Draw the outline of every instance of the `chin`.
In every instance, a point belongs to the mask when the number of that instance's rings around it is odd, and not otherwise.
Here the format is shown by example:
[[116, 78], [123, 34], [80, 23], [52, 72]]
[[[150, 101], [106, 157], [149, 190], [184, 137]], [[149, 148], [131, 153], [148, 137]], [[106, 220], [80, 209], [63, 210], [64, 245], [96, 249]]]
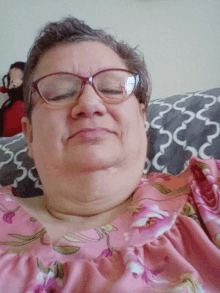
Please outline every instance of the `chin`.
[[87, 145], [81, 145], [74, 148], [70, 149], [67, 154], [65, 160], [71, 164], [72, 163], [73, 168], [80, 167], [80, 166], [84, 169], [92, 168], [97, 169], [104, 169], [116, 165], [125, 158], [125, 153], [122, 147], [116, 143], [101, 144]]
[[111, 155], [106, 156], [106, 154], [102, 156], [100, 154], [96, 154], [90, 155], [88, 153], [82, 156], [78, 156], [77, 158], [73, 158], [70, 160], [68, 160], [68, 165], [67, 163], [68, 168], [70, 168], [75, 171], [79, 171], [84, 172], [104, 170], [117, 166], [121, 160], [118, 156], [109, 156]]

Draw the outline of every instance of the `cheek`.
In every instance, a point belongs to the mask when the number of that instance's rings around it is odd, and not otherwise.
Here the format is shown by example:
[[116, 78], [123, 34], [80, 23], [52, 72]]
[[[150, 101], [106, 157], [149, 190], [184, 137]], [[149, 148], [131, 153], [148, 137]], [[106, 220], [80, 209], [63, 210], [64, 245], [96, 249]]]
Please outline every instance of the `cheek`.
[[135, 99], [134, 101], [132, 101], [126, 105], [123, 110], [118, 113], [118, 120], [121, 127], [122, 135], [122, 141], [125, 145], [125, 147], [135, 150], [136, 149], [140, 149], [140, 147], [142, 147], [146, 149], [146, 137], [145, 126], [144, 122], [145, 120], [142, 113], [141, 112], [139, 106]]
[[140, 110], [139, 105], [135, 97], [134, 99], [132, 99], [130, 103], [128, 103], [126, 108], [123, 111], [121, 117], [122, 115], [122, 123], [124, 120], [124, 124], [127, 130], [127, 131], [132, 132], [132, 131], [134, 132], [133, 135], [140, 135], [141, 130], [143, 130], [144, 124], [143, 116]]
[[64, 133], [65, 125], [65, 119], [60, 111], [56, 111], [49, 109], [42, 104], [37, 108], [33, 111], [32, 117], [33, 125], [33, 137], [38, 138], [43, 138], [42, 142], [46, 143], [44, 144], [49, 144], [51, 140], [54, 142], [56, 139], [58, 141]]
[[21, 80], [18, 80], [19, 87], [23, 82], [23, 79], [19, 79]]

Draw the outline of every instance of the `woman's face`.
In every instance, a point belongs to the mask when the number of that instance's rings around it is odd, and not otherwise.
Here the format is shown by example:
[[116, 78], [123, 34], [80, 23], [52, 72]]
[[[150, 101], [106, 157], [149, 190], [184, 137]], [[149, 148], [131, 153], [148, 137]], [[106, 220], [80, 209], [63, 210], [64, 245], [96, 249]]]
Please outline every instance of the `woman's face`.
[[[86, 84], [84, 90], [75, 106], [71, 105], [58, 108], [53, 108], [42, 100], [36, 92], [33, 96], [34, 102], [34, 106], [32, 114], [32, 123], [30, 124], [27, 119], [23, 123], [23, 128], [29, 143], [29, 154], [34, 158], [42, 183], [53, 176], [54, 184], [56, 177], [64, 180], [65, 176], [80, 172], [86, 172], [103, 170], [111, 168], [126, 169], [132, 167], [135, 173], [135, 166], [142, 172], [146, 155], [146, 137], [144, 125], [145, 117], [145, 108], [143, 104], [139, 104], [134, 94], [127, 100], [119, 104], [107, 104], [98, 96], [90, 84]], [[50, 50], [43, 56], [38, 65], [35, 74], [34, 81], [45, 75], [57, 72], [68, 72], [76, 74], [83, 77], [91, 76], [104, 69], [116, 68], [123, 69], [127, 69], [122, 59], [110, 48], [103, 44], [96, 42], [80, 42], [80, 43], [60, 45]]]
[[22, 70], [18, 68], [14, 68], [10, 70], [9, 73], [10, 80], [9, 89], [16, 88], [17, 88], [22, 85], [23, 81], [23, 76], [24, 74]]

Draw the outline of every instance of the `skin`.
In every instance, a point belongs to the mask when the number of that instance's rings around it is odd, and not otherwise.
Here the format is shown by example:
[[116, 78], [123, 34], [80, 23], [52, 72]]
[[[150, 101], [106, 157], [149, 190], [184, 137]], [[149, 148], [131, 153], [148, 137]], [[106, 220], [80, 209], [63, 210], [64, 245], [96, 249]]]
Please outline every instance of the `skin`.
[[22, 70], [18, 68], [14, 68], [12, 69], [11, 69], [9, 73], [10, 77], [10, 82], [9, 89], [16, 88], [20, 86], [21, 84], [22, 86], [23, 80], [23, 75], [24, 75]]
[[[142, 173], [146, 156], [147, 143], [144, 125], [145, 117], [145, 105], [139, 104], [134, 94], [127, 100], [119, 104], [107, 104], [96, 94], [91, 85], [87, 84], [76, 105], [54, 108], [49, 105], [36, 94], [33, 95], [34, 105], [31, 124], [27, 117], [22, 120], [23, 129], [29, 146], [29, 154], [34, 160], [43, 185], [45, 194], [41, 199], [25, 199], [25, 205], [39, 220], [56, 236], [67, 233], [95, 228], [110, 222], [124, 212], [129, 202], [129, 198], [139, 183]], [[108, 68], [116, 68], [127, 69], [122, 59], [110, 48], [103, 44], [96, 42], [80, 42], [80, 43], [60, 45], [47, 52], [41, 59], [35, 72], [34, 80], [47, 74], [64, 71], [86, 77]], [[73, 135], [82, 130], [86, 130], [77, 135]], [[91, 127], [94, 131], [85, 131]]]

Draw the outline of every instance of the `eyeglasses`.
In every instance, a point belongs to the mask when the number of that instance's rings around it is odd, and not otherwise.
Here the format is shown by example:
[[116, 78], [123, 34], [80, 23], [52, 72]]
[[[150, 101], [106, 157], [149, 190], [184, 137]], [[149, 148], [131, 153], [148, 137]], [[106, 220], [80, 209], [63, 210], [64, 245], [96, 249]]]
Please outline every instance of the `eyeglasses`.
[[32, 93], [36, 91], [45, 102], [51, 105], [67, 105], [76, 103], [83, 91], [86, 83], [91, 84], [94, 90], [104, 102], [109, 103], [117, 104], [122, 102], [128, 99], [133, 93], [138, 84], [139, 80], [139, 75], [133, 75], [130, 71], [122, 69], [107, 69], [99, 72], [90, 77], [83, 77], [70, 73], [64, 72], [60, 72], [51, 74], [44, 76], [32, 83]]

